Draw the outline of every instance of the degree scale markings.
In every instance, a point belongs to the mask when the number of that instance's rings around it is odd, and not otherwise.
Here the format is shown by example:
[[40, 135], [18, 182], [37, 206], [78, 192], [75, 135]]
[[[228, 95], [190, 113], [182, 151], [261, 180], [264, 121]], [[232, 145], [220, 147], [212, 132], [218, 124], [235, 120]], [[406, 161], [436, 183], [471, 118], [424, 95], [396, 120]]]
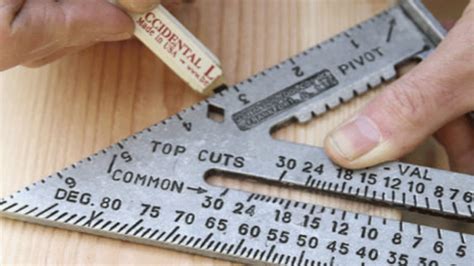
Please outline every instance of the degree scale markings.
[[[405, 207], [412, 207], [458, 218], [472, 219], [472, 197], [473, 177], [401, 163], [392, 163], [366, 170], [350, 172], [333, 165], [318, 148], [272, 140], [268, 132], [274, 126], [296, 116], [299, 121], [305, 121], [354, 97], [381, 82], [394, 76], [393, 66], [435, 45], [413, 23], [401, 7], [397, 6], [343, 33], [241, 83], [185, 110], [72, 166], [0, 201], [1, 214], [13, 218], [147, 244], [167, 247], [247, 263], [265, 262], [299, 265], [364, 264], [427, 264], [431, 263], [464, 265], [474, 259], [473, 236], [318, 206], [269, 196], [210, 186], [201, 178], [211, 170], [224, 171], [292, 184], [350, 195]], [[231, 117], [246, 108], [260, 115], [238, 125]], [[225, 120], [219, 123], [206, 117], [210, 105], [224, 109]], [[387, 27], [392, 19], [396, 19], [397, 25], [391, 29], [387, 43]], [[357, 42], [358, 48], [348, 40], [347, 35]], [[408, 8], [417, 2], [407, 1]]]

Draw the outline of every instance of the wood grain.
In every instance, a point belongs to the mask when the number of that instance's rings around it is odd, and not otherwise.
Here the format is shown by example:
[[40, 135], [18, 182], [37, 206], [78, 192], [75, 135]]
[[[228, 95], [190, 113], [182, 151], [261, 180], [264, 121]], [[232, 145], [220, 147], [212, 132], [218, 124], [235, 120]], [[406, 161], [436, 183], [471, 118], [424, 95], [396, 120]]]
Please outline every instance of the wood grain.
[[[197, 101], [202, 97], [193, 92], [145, 47], [135, 40], [125, 42], [101, 44], [77, 54], [69, 56], [51, 65], [37, 69], [16, 68], [0, 74], [0, 195], [4, 196], [50, 173], [84, 157], [166, 117]], [[220, 58], [229, 84], [235, 83], [300, 51], [390, 6], [395, 1], [385, 0], [302, 0], [222, 1], [202, 0], [176, 8], [172, 12]], [[0, 264], [59, 264], [135, 264], [190, 265], [199, 264], [230, 265], [228, 262], [132, 243], [25, 223], [2, 218], [0, 222]], [[319, 145], [327, 132], [359, 108], [377, 92], [373, 92], [327, 114], [306, 126], [293, 126], [278, 132], [277, 136]], [[387, 209], [310, 193], [263, 186], [262, 191], [270, 191], [278, 195], [397, 218], [399, 213]], [[427, 145], [432, 162], [443, 163], [442, 155], [431, 145]]]

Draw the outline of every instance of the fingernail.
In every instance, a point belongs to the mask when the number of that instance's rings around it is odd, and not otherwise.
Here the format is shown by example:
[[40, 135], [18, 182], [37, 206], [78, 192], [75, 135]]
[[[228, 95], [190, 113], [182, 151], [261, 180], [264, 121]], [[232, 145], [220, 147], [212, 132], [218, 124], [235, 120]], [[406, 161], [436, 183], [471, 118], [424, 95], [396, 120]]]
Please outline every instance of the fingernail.
[[139, 1], [133, 0], [118, 0], [119, 4], [129, 12], [136, 13], [144, 13], [151, 10], [157, 6], [159, 5], [160, 1], [158, 0], [143, 0]]
[[130, 33], [126, 32], [123, 33], [111, 34], [104, 35], [97, 39], [97, 41], [118, 41], [130, 39], [132, 36]]
[[356, 117], [356, 118], [341, 126], [328, 136], [329, 145], [341, 156], [347, 160], [352, 161], [358, 158], [372, 150], [381, 142], [382, 138], [380, 131], [375, 123], [367, 117], [361, 115]]

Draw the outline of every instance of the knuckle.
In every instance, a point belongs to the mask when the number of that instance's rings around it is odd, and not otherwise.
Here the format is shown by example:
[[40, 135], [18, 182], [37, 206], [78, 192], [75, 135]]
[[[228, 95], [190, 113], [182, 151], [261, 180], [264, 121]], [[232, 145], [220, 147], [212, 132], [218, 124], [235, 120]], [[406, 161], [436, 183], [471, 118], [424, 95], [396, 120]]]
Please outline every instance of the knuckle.
[[[385, 92], [384, 98], [387, 115], [394, 116], [410, 127], [417, 128], [428, 120], [435, 116], [448, 116], [449, 113], [456, 113], [461, 107], [460, 102], [465, 101], [466, 95], [465, 91], [459, 87], [453, 86], [454, 82], [449, 81], [449, 77], [440, 77], [434, 78], [419, 73], [405, 76], [392, 85], [392, 87]], [[446, 112], [444, 115], [440, 112]]]
[[[40, 56], [44, 51], [48, 51], [55, 47], [63, 45], [62, 39], [68, 39], [63, 37], [58, 40], [57, 36], [66, 36], [60, 28], [64, 28], [64, 22], [63, 18], [58, 10], [61, 10], [60, 6], [54, 6], [54, 8], [50, 8], [46, 5], [35, 8], [31, 6], [16, 5], [13, 3], [2, 6], [0, 3], [0, 9], [6, 9], [2, 11], [7, 15], [0, 17], [0, 71], [25, 62], [25, 60], [30, 60], [34, 57]], [[19, 4], [25, 1], [18, 0]], [[54, 24], [59, 26], [53, 29]], [[17, 0], [9, 0], [14, 2]]]
[[394, 116], [397, 120], [402, 122], [410, 127], [415, 128], [428, 118], [430, 112], [433, 108], [433, 104], [430, 95], [418, 85], [419, 81], [415, 81], [408, 79], [402, 79], [392, 85], [394, 86], [386, 91], [384, 96], [386, 110], [386, 114], [393, 117]]

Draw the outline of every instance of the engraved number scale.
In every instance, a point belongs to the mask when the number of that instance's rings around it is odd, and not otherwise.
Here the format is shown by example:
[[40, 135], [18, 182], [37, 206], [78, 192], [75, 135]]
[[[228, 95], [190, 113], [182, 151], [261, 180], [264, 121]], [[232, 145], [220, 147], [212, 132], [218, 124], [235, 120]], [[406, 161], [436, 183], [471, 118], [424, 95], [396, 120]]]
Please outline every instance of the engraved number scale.
[[[270, 131], [276, 127], [292, 119], [304, 122], [342, 103], [395, 76], [395, 65], [416, 58], [423, 59], [443, 39], [444, 31], [419, 1], [407, 0], [392, 8], [235, 86], [231, 87], [167, 119], [44, 179], [0, 200], [0, 214], [12, 218], [147, 244], [160, 246], [247, 263], [270, 263], [300, 265], [348, 265], [353, 264], [442, 265], [449, 263], [467, 265], [474, 260], [474, 240], [472, 235], [338, 210], [315, 205], [210, 185], [203, 179], [208, 173], [223, 171], [340, 194], [459, 219], [473, 220], [473, 176], [396, 162], [358, 171], [342, 169], [331, 163], [320, 148], [271, 139]], [[208, 117], [210, 111], [224, 115], [223, 121], [216, 121]]]

